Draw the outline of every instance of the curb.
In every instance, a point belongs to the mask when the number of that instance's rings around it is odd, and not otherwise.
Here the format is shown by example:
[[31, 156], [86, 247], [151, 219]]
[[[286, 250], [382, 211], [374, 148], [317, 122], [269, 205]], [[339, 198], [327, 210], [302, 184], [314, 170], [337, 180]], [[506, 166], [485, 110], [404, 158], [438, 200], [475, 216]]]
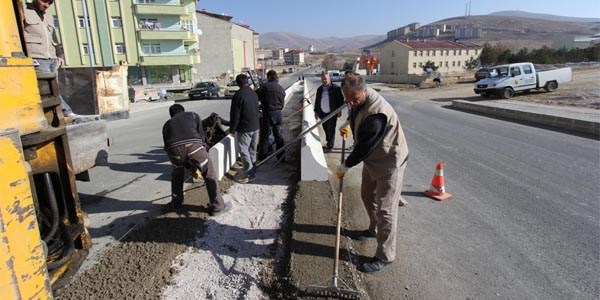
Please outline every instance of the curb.
[[585, 114], [585, 117], [573, 117], [573, 114], [565, 113], [561, 115], [561, 113], [553, 113], [546, 111], [545, 113], [514, 109], [503, 103], [480, 103], [463, 100], [453, 100], [451, 106], [456, 109], [476, 112], [516, 120], [537, 124], [594, 136], [597, 138], [600, 136], [600, 112], [595, 112], [591, 110], [592, 114]]

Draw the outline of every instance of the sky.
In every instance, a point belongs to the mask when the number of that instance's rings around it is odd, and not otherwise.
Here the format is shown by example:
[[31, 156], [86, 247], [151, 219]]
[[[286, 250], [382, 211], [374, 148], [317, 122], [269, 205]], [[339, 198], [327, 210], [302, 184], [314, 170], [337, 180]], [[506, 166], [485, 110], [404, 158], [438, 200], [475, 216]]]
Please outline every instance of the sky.
[[[416, 21], [423, 25], [447, 18], [465, 16], [468, 0], [346, 0], [342, 1], [312, 0], [254, 0], [250, 1], [230, 0], [199, 0], [197, 6], [198, 10], [205, 9], [209, 12], [233, 16], [232, 22], [249, 25], [257, 33], [276, 32], [290, 32], [313, 38], [336, 37], [348, 37], [360, 35], [384, 35], [389, 31]], [[470, 15], [485, 15], [498, 11], [515, 10], [572, 17], [600, 18], [600, 0], [471, 0]]]

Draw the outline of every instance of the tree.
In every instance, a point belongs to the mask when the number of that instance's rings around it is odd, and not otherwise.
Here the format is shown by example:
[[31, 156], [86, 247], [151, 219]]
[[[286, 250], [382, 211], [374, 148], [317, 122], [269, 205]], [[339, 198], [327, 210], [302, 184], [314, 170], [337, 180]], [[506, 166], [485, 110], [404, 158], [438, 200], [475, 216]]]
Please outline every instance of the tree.
[[479, 63], [477, 59], [476, 59], [472, 56], [468, 59], [470, 60], [465, 61], [465, 66], [464, 68], [468, 70], [472, 70], [478, 67]]
[[[439, 66], [435, 66], [435, 63], [431, 61], [428, 60], [423, 66], [423, 71], [428, 72], [426, 73], [431, 73], [435, 71], [439, 68]], [[430, 71], [427, 70], [430, 69]]]
[[334, 69], [336, 60], [334, 55], [333, 54], [329, 54], [324, 57], [323, 62], [322, 64], [325, 69], [330, 70]]
[[481, 65], [492, 65], [496, 64], [498, 56], [498, 54], [495, 48], [490, 44], [486, 42], [483, 46], [482, 52], [480, 57]]

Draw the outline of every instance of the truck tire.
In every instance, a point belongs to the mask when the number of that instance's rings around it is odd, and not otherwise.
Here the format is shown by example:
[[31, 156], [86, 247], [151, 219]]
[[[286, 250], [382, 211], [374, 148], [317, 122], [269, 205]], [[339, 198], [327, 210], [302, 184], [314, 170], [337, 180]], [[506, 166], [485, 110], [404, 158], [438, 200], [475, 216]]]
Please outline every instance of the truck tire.
[[515, 93], [513, 89], [509, 87], [503, 89], [501, 96], [505, 99], [509, 99], [513, 97]]
[[547, 92], [553, 92], [558, 86], [557, 82], [553, 81], [551, 81], [547, 83], [544, 88]]

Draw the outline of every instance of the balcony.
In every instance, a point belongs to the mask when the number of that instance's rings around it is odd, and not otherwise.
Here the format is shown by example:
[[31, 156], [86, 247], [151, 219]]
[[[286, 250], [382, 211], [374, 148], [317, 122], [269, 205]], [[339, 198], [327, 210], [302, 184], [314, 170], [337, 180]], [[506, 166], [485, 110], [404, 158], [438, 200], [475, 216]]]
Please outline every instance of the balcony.
[[167, 4], [145, 3], [134, 3], [135, 9], [135, 13], [139, 15], [176, 15], [181, 16], [188, 15], [188, 10], [186, 6], [173, 4]]
[[141, 65], [149, 66], [156, 65], [189, 65], [195, 63], [194, 55], [183, 52], [179, 53], [175, 53], [155, 54], [148, 54], [140, 53], [140, 61]]
[[194, 35], [190, 32], [186, 30], [145, 30], [143, 29], [138, 31], [138, 38], [141, 40], [190, 40], [195, 39]]

